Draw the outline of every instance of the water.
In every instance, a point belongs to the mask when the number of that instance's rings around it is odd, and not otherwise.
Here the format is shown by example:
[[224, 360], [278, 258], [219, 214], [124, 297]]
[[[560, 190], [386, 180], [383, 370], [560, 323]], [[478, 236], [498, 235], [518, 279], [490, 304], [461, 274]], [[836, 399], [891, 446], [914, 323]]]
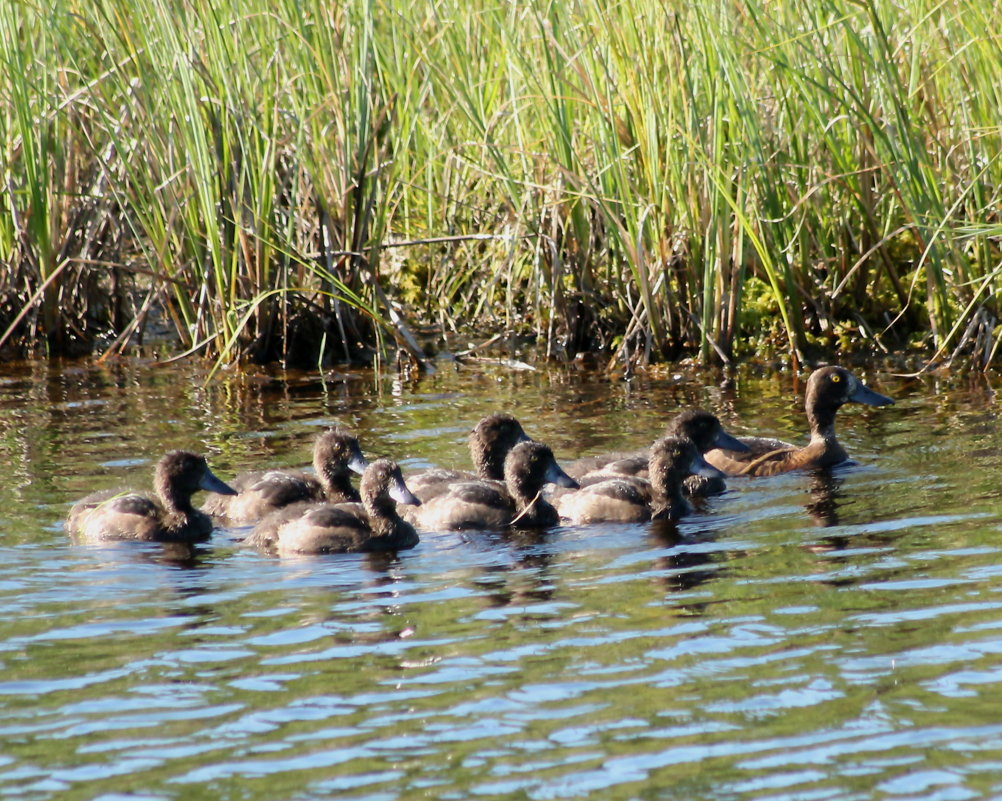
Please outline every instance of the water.
[[246, 466], [307, 464], [316, 428], [335, 421], [357, 429], [367, 455], [393, 454], [407, 467], [468, 465], [464, 434], [488, 410], [510, 409], [565, 462], [585, 453], [646, 444], [676, 408], [697, 403], [717, 412], [731, 431], [800, 439], [805, 423], [791, 376], [741, 372], [734, 388], [720, 389], [715, 378], [685, 373], [617, 382], [575, 373], [451, 367], [412, 383], [360, 373], [278, 380], [264, 373], [228, 376], [203, 388], [201, 367], [128, 363], [105, 368], [41, 363], [9, 368], [0, 382], [0, 457], [6, 466], [0, 511], [0, 797], [23, 799], [942, 799], [990, 798], [1002, 795], [1002, 719], [995, 700], [1002, 677], [1002, 501], [998, 406], [985, 379], [908, 380], [866, 373], [868, 383], [899, 401], [887, 409], [847, 407], [839, 414], [839, 434], [857, 463], [824, 478], [802, 474], [731, 482], [731, 490], [679, 525], [564, 527], [540, 536], [439, 534], [395, 558], [354, 555], [277, 560], [240, 547], [245, 528], [223, 531], [193, 553], [153, 545], [73, 546], [61, 529], [68, 503], [95, 488], [149, 485], [152, 463], [168, 447], [200, 449], [223, 479]]

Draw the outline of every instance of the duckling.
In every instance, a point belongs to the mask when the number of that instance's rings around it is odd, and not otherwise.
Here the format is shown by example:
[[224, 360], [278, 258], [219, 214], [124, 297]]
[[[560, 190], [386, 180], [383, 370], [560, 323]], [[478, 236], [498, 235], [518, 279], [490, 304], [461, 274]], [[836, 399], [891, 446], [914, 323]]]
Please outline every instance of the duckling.
[[497, 482], [498, 489], [503, 488], [505, 458], [517, 443], [531, 441], [516, 418], [507, 413], [493, 413], [481, 419], [471, 432], [468, 439], [469, 452], [477, 472], [437, 469], [424, 470], [408, 477], [408, 484], [414, 493], [423, 503], [447, 491], [449, 486], [456, 483], [480, 480]]
[[[691, 439], [701, 454], [716, 448], [723, 448], [740, 452], [748, 450], [748, 446], [724, 430], [718, 418], [704, 409], [690, 409], [677, 414], [669, 423], [665, 436]], [[572, 464], [567, 472], [583, 483], [593, 483], [595, 477], [632, 476], [648, 478], [649, 448], [630, 453], [610, 454], [583, 458]], [[684, 480], [683, 487], [686, 494], [695, 497], [704, 497], [726, 491], [726, 484], [721, 476], [691, 475]]]
[[420, 541], [414, 527], [400, 517], [395, 503], [420, 505], [420, 501], [408, 489], [398, 465], [390, 459], [379, 459], [366, 466], [360, 485], [361, 502], [340, 504], [299, 502], [274, 511], [257, 524], [244, 544], [275, 551], [280, 555], [396, 551], [412, 548]]
[[558, 465], [550, 448], [542, 443], [530, 441], [516, 444], [504, 461], [504, 487], [493, 481], [468, 481], [451, 484], [446, 491], [434, 497], [417, 510], [409, 510], [405, 513], [419, 528], [429, 530], [497, 529], [513, 527], [522, 528], [545, 527], [554, 525], [560, 520], [554, 507], [543, 498], [541, 492], [544, 483], [549, 482], [566, 487], [579, 486]]
[[740, 438], [749, 449], [747, 453], [735, 453], [731, 450], [721, 449], [709, 451], [706, 455], [707, 461], [729, 475], [771, 476], [797, 469], [829, 468], [847, 460], [848, 454], [836, 438], [834, 422], [838, 409], [849, 401], [877, 407], [894, 404], [893, 399], [876, 392], [866, 386], [848, 370], [836, 365], [816, 369], [807, 381], [805, 407], [810, 429], [810, 441], [806, 446], [800, 447], [777, 439], [753, 437]]
[[362, 454], [357, 438], [343, 429], [331, 428], [319, 434], [314, 444], [313, 457], [314, 477], [298, 471], [271, 470], [246, 472], [237, 476], [231, 484], [239, 493], [234, 497], [211, 494], [202, 507], [203, 511], [234, 525], [255, 523], [276, 509], [301, 501], [340, 503], [358, 501], [360, 497], [349, 481], [350, 472], [362, 474], [368, 463]]
[[556, 502], [560, 517], [577, 524], [600, 522], [642, 522], [652, 519], [676, 519], [691, 512], [692, 507], [682, 494], [683, 479], [688, 475], [696, 475], [719, 479], [724, 474], [707, 463], [692, 439], [677, 437], [665, 437], [655, 442], [649, 450], [648, 471], [650, 480], [635, 476], [611, 476], [587, 485], [578, 491], [563, 494]]
[[223, 482], [211, 472], [204, 457], [190, 452], [175, 450], [167, 453], [157, 463], [154, 473], [155, 498], [147, 494], [104, 491], [93, 493], [73, 505], [67, 518], [66, 529], [76, 539], [86, 542], [129, 540], [182, 543], [198, 543], [208, 540], [213, 528], [211, 518], [191, 506], [191, 496], [200, 489], [225, 495], [236, 495], [236, 491]]

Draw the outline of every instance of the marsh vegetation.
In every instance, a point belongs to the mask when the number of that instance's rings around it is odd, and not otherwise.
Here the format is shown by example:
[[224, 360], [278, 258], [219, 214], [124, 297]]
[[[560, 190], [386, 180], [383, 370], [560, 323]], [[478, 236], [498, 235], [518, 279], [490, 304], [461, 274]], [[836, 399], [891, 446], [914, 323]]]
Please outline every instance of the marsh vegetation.
[[224, 0], [210, 4], [176, 0], [15, 0], [0, 7], [0, 140], [5, 154], [0, 194], [0, 349], [116, 352], [163, 324], [191, 351], [222, 361], [280, 359], [308, 364], [365, 359], [393, 344], [418, 353], [413, 331], [503, 331], [532, 336], [551, 357], [598, 349], [609, 359], [636, 363], [696, 354], [705, 361], [730, 361], [753, 349], [790, 353], [917, 348], [935, 359], [962, 353], [984, 366], [999, 358], [1001, 79], [998, 2], [900, 0], [812, 0], [804, 4], [743, 3], [463, 2], [408, 3], [397, 0]]

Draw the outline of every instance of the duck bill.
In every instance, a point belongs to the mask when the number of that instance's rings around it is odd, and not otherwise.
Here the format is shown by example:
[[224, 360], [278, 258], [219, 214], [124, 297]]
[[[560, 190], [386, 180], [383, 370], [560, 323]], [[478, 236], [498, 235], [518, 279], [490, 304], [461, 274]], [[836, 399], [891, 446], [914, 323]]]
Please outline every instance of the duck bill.
[[349, 469], [358, 474], [362, 474], [369, 463], [360, 451], [355, 450], [351, 454], [350, 458], [347, 463]]
[[721, 429], [718, 433], [712, 444], [713, 447], [725, 450], [740, 452], [750, 452], [750, 447], [740, 440]]
[[560, 486], [572, 489], [579, 489], [580, 485], [575, 480], [565, 473], [554, 460], [547, 468], [544, 477], [546, 482], [552, 483]]
[[[690, 463], [689, 470], [691, 475], [697, 475], [709, 478], [725, 478], [726, 474], [710, 464], [705, 460], [701, 454], [697, 454]], [[743, 449], [748, 450], [747, 445]]]
[[848, 397], [850, 401], [872, 406], [880, 406], [893, 405], [895, 401], [891, 398], [876, 392], [858, 381], [856, 386]]
[[198, 484], [199, 488], [205, 491], [225, 495], [236, 496], [238, 492], [214, 475], [210, 470], [206, 469], [203, 473]]
[[416, 506], [420, 506], [421, 502], [407, 487], [405, 483], [400, 479], [396, 479], [391, 484], [388, 491], [391, 498], [398, 503]]

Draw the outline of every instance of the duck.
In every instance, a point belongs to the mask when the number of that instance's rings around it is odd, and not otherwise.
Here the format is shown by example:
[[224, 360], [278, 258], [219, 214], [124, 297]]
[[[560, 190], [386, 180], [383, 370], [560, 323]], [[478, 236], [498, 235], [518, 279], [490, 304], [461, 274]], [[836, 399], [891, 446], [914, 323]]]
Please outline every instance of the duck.
[[415, 527], [400, 517], [396, 504], [420, 505], [419, 499], [410, 491], [396, 462], [386, 457], [374, 461], [365, 468], [360, 484], [361, 501], [336, 504], [328, 502], [298, 502], [274, 511], [256, 525], [243, 544], [275, 552], [279, 555], [369, 552], [394, 552], [415, 547], [420, 542]]
[[404, 512], [409, 519], [422, 530], [466, 530], [470, 529], [497, 530], [509, 528], [542, 528], [555, 525], [560, 521], [557, 511], [542, 495], [543, 485], [548, 482], [574, 489], [580, 486], [559, 466], [550, 447], [535, 441], [518, 442], [510, 451], [504, 461], [504, 485], [492, 480], [474, 480], [457, 482], [449, 485], [446, 491], [433, 497], [419, 508]]
[[72, 537], [84, 542], [118, 541], [127, 540], [173, 543], [201, 543], [209, 539], [213, 529], [211, 518], [191, 505], [191, 498], [195, 492], [202, 490], [233, 496], [238, 493], [213, 474], [203, 456], [183, 450], [171, 450], [157, 462], [154, 471], [155, 495], [109, 490], [92, 493], [72, 506], [66, 522], [66, 528]]
[[[749, 446], [725, 431], [718, 417], [706, 410], [697, 408], [682, 411], [670, 421], [665, 433], [665, 437], [678, 437], [691, 440], [702, 455], [713, 449], [725, 449], [741, 453], [750, 450]], [[615, 476], [635, 476], [647, 479], [650, 453], [648, 448], [628, 453], [609, 454], [589, 457], [577, 460], [568, 469], [569, 474], [583, 483], [593, 483], [596, 478], [602, 479]], [[683, 480], [683, 491], [691, 497], [704, 497], [725, 492], [726, 484], [718, 470], [718, 475], [693, 474]]]
[[657, 440], [649, 449], [647, 479], [634, 475], [609, 475], [603, 478], [594, 477], [578, 491], [562, 494], [556, 501], [560, 517], [575, 524], [603, 522], [643, 522], [653, 519], [676, 520], [692, 512], [692, 506], [683, 494], [683, 480], [692, 475], [720, 479], [724, 474], [706, 462], [697, 445], [690, 438], [670, 436]]
[[243, 525], [256, 523], [272, 511], [297, 502], [319, 502], [342, 503], [360, 501], [360, 496], [351, 484], [349, 477], [352, 472], [362, 474], [368, 463], [363, 455], [356, 437], [344, 429], [336, 427], [321, 432], [316, 439], [313, 451], [313, 466], [317, 476], [311, 476], [299, 471], [275, 470], [245, 472], [238, 475], [231, 483], [238, 495], [211, 494], [202, 507], [202, 511], [231, 525]]
[[483, 417], [471, 431], [468, 438], [468, 445], [475, 472], [437, 468], [421, 471], [409, 476], [408, 484], [414, 494], [424, 503], [441, 494], [445, 493], [452, 484], [479, 480], [496, 482], [497, 489], [503, 489], [505, 459], [513, 447], [519, 443], [531, 441], [518, 420], [512, 414], [497, 412]]
[[805, 408], [810, 429], [810, 439], [807, 445], [801, 447], [778, 439], [758, 437], [741, 437], [741, 441], [749, 449], [741, 453], [726, 449], [711, 450], [705, 455], [708, 462], [730, 476], [772, 476], [799, 469], [826, 469], [847, 461], [849, 456], [835, 436], [835, 416], [840, 407], [849, 402], [878, 407], [892, 405], [894, 400], [869, 388], [848, 370], [839, 366], [825, 366], [815, 370], [808, 379], [805, 396]]

